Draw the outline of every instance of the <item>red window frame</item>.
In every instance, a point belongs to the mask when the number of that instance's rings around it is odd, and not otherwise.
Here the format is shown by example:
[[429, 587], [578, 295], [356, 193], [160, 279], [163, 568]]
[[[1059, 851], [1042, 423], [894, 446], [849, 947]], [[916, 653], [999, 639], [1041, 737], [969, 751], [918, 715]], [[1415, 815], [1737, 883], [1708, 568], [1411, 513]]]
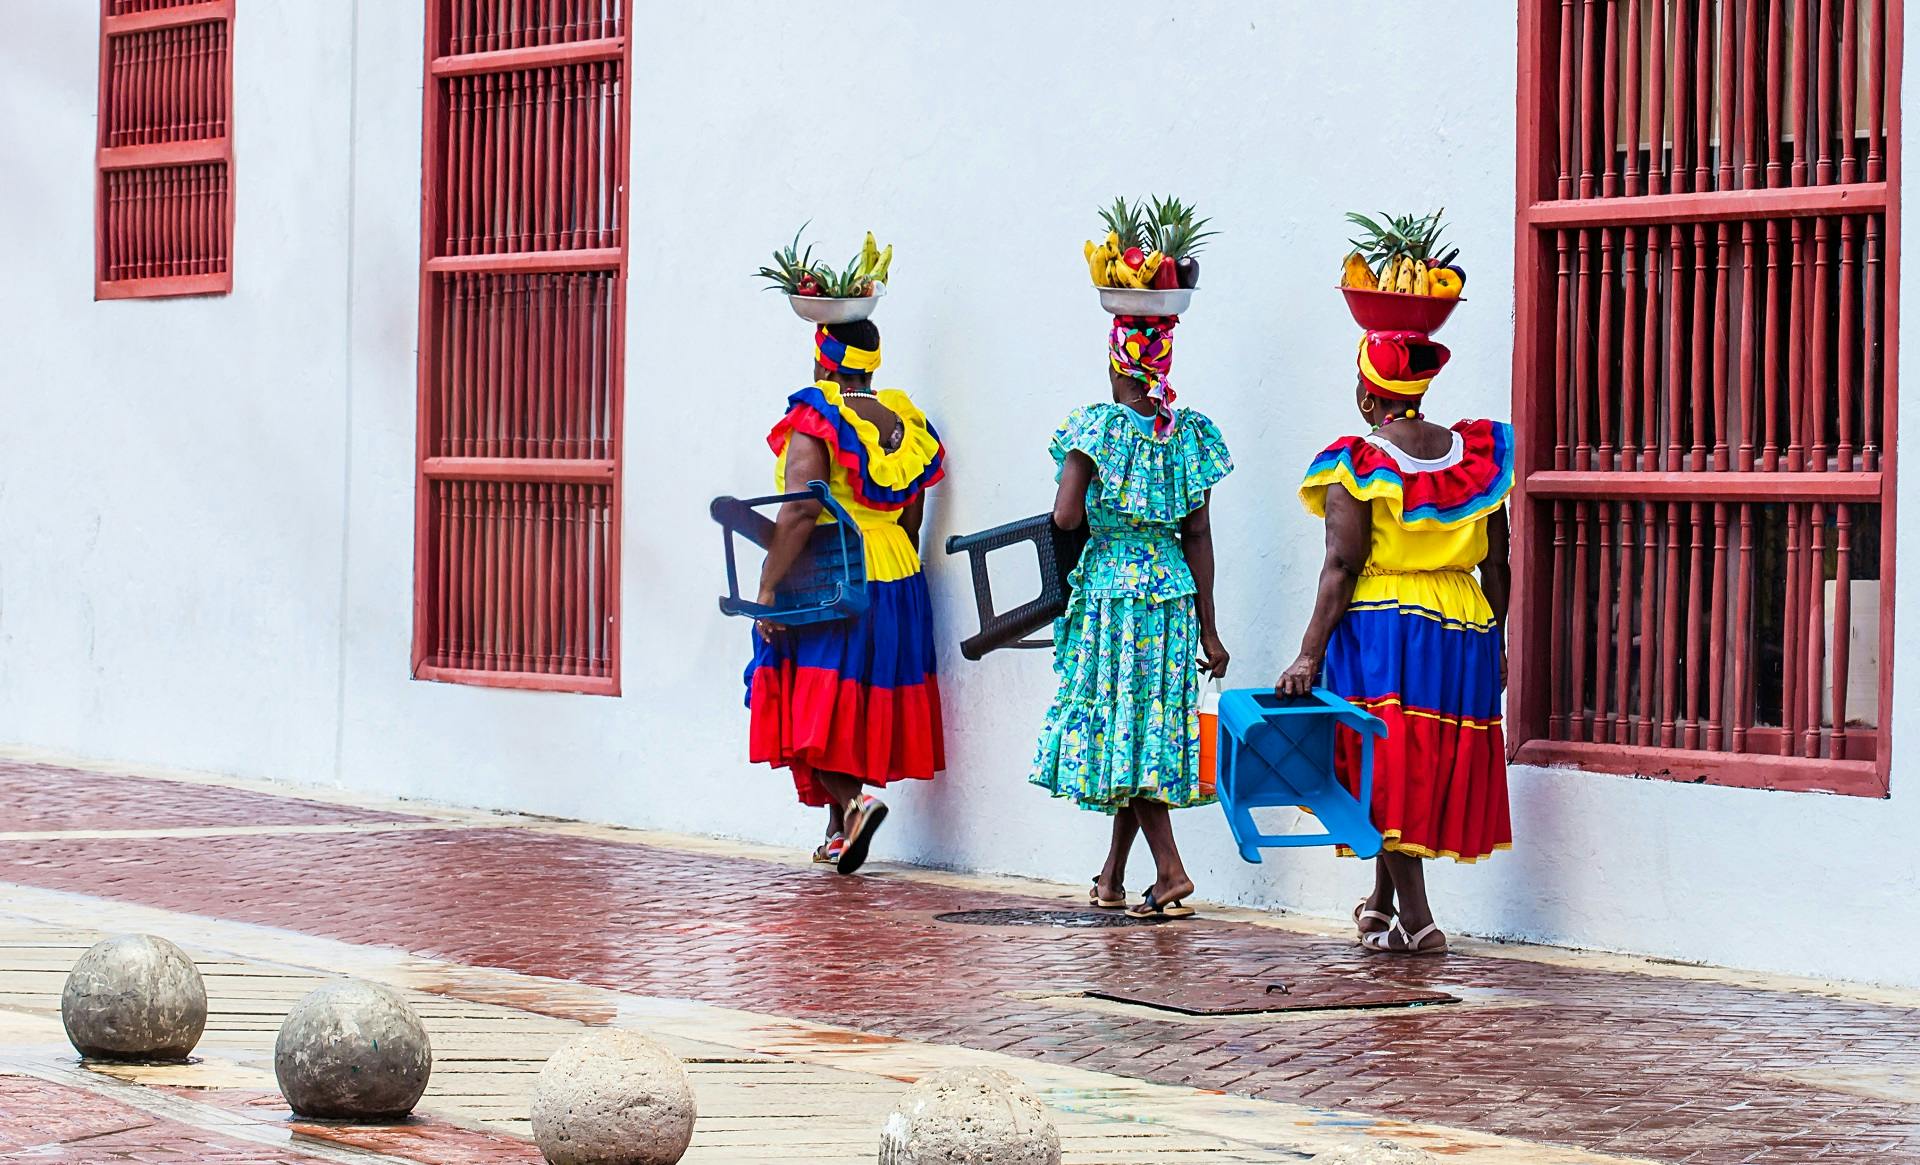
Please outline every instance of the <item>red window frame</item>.
[[607, 695], [620, 693], [620, 531], [631, 62], [631, 0], [577, 0], [538, 6], [512, 0], [428, 0], [426, 24], [414, 602], [413, 675], [422, 680]]
[[95, 298], [101, 300], [229, 293], [232, 287], [233, 190], [232, 79], [234, 0], [102, 0], [95, 179], [96, 228]]
[[[1661, 84], [1643, 88], [1623, 78], [1664, 75], [1657, 57], [1640, 68], [1641, 45], [1623, 34], [1643, 0], [1530, 0], [1520, 6], [1514, 412], [1520, 454], [1514, 502], [1516, 581], [1511, 652], [1509, 738], [1518, 762], [1740, 787], [1886, 796], [1892, 750], [1901, 136], [1902, 0], [1781, 0], [1727, 0], [1718, 6], [1678, 0], [1671, 59], [1706, 64], [1675, 84], [1667, 112], [1696, 111], [1673, 142], [1656, 133], [1654, 157], [1674, 159], [1670, 185], [1653, 180], [1652, 160], [1633, 177], [1644, 146], [1623, 149], [1630, 123], [1660, 125]], [[1878, 341], [1881, 431], [1877, 456], [1846, 446], [1851, 431], [1871, 450], [1873, 421], [1839, 411], [1839, 457], [1827, 458], [1828, 406], [1849, 407], [1819, 394], [1852, 381], [1825, 346], [1855, 343], [1842, 326], [1784, 334], [1778, 322], [1727, 313], [1727, 256], [1736, 250], [1773, 231], [1808, 250], [1806, 282], [1797, 261], [1764, 274], [1769, 300], [1777, 276], [1792, 312], [1818, 313], [1828, 259], [1878, 223], [1883, 276]], [[1616, 395], [1607, 346], [1625, 341], [1608, 320], [1610, 288], [1630, 285], [1635, 239], [1693, 257], [1694, 309], [1662, 321], [1682, 378], [1714, 398], [1687, 397], [1695, 422], [1670, 412], [1663, 449], [1634, 453]], [[1642, 634], [1633, 680], [1639, 690], [1671, 690], [1701, 674], [1712, 687], [1712, 720], [1671, 715], [1641, 731], [1637, 712], [1600, 691], [1628, 689], [1629, 589], [1581, 588], [1618, 532], [1622, 586], [1641, 536], [1651, 560], [1663, 509], [1667, 537], [1661, 597], [1640, 600], [1704, 612], [1683, 616], [1691, 674], [1650, 676], [1645, 643], [1671, 640]], [[1871, 733], [1824, 726], [1823, 700], [1844, 704], [1846, 657], [1831, 659], [1821, 641], [1823, 583], [1851, 515], [1876, 509], [1880, 591], [1878, 721]], [[1752, 716], [1759, 655], [1744, 608], [1750, 531], [1740, 519], [1764, 508], [1785, 513], [1789, 537], [1784, 580], [1778, 725]], [[1749, 386], [1776, 365], [1747, 342], [1753, 335], [1787, 357], [1788, 379], [1808, 378], [1807, 404], [1786, 396], [1781, 412], [1813, 434], [1810, 451], [1756, 456], [1762, 426], [1772, 438], [1773, 398]], [[1860, 92], [1869, 144], [1884, 126], [1884, 172], [1857, 153], [1844, 127]], [[1821, 54], [1786, 52], [1785, 23], [1816, 30]], [[1844, 16], [1858, 11], [1866, 51], [1856, 64]], [[1867, 361], [1875, 358], [1870, 305], [1856, 303]], [[1698, 578], [1710, 561], [1706, 608], [1677, 581]], [[1650, 319], [1665, 275], [1642, 280]], [[1622, 280], [1614, 280], [1610, 244], [1625, 238]], [[1594, 645], [1590, 696], [1586, 636], [1613, 633]], [[1692, 338], [1674, 335], [1682, 318], [1694, 321]], [[1644, 0], [1647, 12], [1672, 12], [1661, 0]], [[1729, 543], [1739, 569], [1722, 575]], [[1855, 273], [1835, 260], [1836, 284]], [[1608, 448], [1614, 420], [1624, 448]], [[1861, 250], [1866, 288], [1875, 272]], [[1778, 165], [1743, 169], [1761, 155]]]

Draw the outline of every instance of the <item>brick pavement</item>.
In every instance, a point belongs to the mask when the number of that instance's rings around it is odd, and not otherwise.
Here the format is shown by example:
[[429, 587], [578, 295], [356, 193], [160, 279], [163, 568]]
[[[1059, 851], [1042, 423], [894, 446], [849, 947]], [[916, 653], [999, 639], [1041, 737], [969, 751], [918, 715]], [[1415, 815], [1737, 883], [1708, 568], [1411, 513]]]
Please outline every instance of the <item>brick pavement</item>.
[[418, 821], [416, 816], [257, 793], [232, 788], [113, 776], [83, 770], [14, 761], [0, 761], [0, 831], [17, 832], [277, 825], [306, 825]]
[[[884, 876], [846, 880], [822, 871], [519, 828], [326, 835], [44, 840], [0, 842], [0, 879], [411, 950], [453, 962], [565, 978], [640, 994], [687, 998], [933, 1043], [953, 1044], [1146, 1079], [1440, 1124], [1679, 1163], [1920, 1162], [1920, 1106], [1820, 1082], [1827, 1073], [1898, 1071], [1920, 1037], [1920, 1011], [1776, 990], [1460, 954], [1437, 960], [1385, 961], [1339, 941], [1232, 923], [1079, 931], [961, 928], [932, 920], [941, 911], [1022, 904], [1022, 900]], [[1406, 1011], [1335, 1013], [1204, 1023], [1078, 1005], [1069, 997], [1117, 979], [1157, 974], [1177, 983], [1337, 975], [1456, 992], [1465, 1003]]]
[[205, 1161], [221, 1165], [313, 1165], [313, 1158], [264, 1146], [229, 1140], [204, 1129], [154, 1116], [83, 1089], [18, 1076], [0, 1075], [0, 1162], [38, 1162], [72, 1165], [137, 1162], [149, 1165], [196, 1165]]

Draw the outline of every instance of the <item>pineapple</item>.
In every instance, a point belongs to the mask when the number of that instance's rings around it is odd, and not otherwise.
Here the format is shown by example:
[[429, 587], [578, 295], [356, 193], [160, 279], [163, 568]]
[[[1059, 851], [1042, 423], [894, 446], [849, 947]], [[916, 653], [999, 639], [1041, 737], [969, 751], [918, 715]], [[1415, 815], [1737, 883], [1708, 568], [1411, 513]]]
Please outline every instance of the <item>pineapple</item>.
[[801, 227], [789, 245], [773, 254], [773, 266], [763, 266], [756, 273], [757, 277], [769, 280], [770, 289], [776, 288], [788, 294], [817, 294], [821, 276], [816, 269], [819, 265], [812, 260], [812, 248], [810, 243], [803, 254], [799, 249], [800, 239], [810, 222]]
[[1156, 198], [1152, 200], [1149, 210], [1149, 235], [1153, 249], [1160, 251], [1170, 259], [1177, 260], [1194, 255], [1205, 245], [1205, 241], [1219, 233], [1203, 229], [1212, 221], [1207, 218], [1196, 218], [1197, 211], [1174, 197]]
[[1152, 225], [1145, 203], [1129, 203], [1125, 197], [1117, 197], [1113, 206], [1099, 211], [1103, 222], [1118, 239], [1118, 250], [1123, 253], [1128, 250], [1137, 248], [1143, 251], [1150, 249]]
[[1349, 240], [1355, 250], [1379, 273], [1380, 290], [1390, 290], [1389, 278], [1413, 263], [1425, 263], [1431, 266], [1441, 265], [1441, 256], [1446, 246], [1443, 240], [1445, 227], [1442, 209], [1427, 215], [1379, 216], [1380, 222], [1359, 213], [1349, 213], [1346, 219], [1361, 229], [1360, 237]]

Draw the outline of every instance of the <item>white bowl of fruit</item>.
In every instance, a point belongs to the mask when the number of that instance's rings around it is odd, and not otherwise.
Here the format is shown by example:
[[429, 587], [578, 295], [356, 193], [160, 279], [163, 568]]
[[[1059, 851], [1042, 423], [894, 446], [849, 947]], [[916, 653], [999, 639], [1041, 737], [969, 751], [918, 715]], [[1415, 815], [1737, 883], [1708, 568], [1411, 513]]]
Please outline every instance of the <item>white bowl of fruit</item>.
[[859, 254], [843, 269], [813, 259], [811, 243], [802, 253], [799, 240], [805, 224], [787, 247], [775, 252], [772, 265], [760, 268], [756, 276], [768, 280], [771, 288], [784, 291], [795, 315], [817, 325], [842, 324], [870, 318], [884, 295], [893, 251], [891, 244], [882, 250], [869, 231]]
[[1216, 232], [1204, 229], [1211, 220], [1197, 217], [1195, 209], [1172, 197], [1132, 201], [1120, 198], [1099, 213], [1109, 232], [1103, 242], [1087, 241], [1082, 250], [1103, 309], [1114, 315], [1178, 315], [1189, 308], [1200, 277], [1197, 253]]

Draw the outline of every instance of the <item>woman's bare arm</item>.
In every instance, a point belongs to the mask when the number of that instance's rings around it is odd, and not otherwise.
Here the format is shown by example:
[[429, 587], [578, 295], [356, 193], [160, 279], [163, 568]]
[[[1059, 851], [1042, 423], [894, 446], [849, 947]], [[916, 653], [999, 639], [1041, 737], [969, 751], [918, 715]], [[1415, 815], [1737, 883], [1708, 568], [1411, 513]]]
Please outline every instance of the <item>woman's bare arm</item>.
[[1503, 626], [1506, 622], [1509, 604], [1511, 572], [1509, 562], [1510, 529], [1507, 510], [1503, 508], [1493, 515], [1488, 524], [1488, 552], [1480, 567], [1482, 586], [1496, 621]]
[[920, 536], [924, 513], [925, 494], [922, 492], [916, 496], [901, 513], [899, 524], [906, 533], [917, 552], [920, 547]]
[[1085, 453], [1075, 450], [1069, 452], [1062, 466], [1052, 515], [1054, 525], [1062, 530], [1077, 530], [1086, 521], [1086, 496], [1095, 471], [1094, 463]]
[[1308, 695], [1318, 681], [1329, 638], [1349, 608], [1357, 581], [1368, 560], [1371, 541], [1371, 511], [1369, 505], [1357, 499], [1342, 486], [1329, 486], [1326, 495], [1326, 552], [1319, 578], [1316, 601], [1297, 659], [1282, 673], [1274, 688], [1282, 695]]
[[[819, 501], [809, 498], [784, 503], [776, 516], [775, 529], [762, 570], [757, 602], [769, 606], [775, 600], [775, 591], [808, 541], [823, 508]], [[796, 433], [791, 435], [787, 454], [785, 480], [789, 491], [814, 480], [829, 480], [829, 461], [827, 447], [819, 438]]]
[[1194, 580], [1196, 607], [1201, 633], [1201, 666], [1216, 679], [1225, 677], [1230, 657], [1217, 632], [1214, 599], [1215, 556], [1211, 530], [1209, 493], [1200, 506], [1183, 519], [1181, 530], [1182, 551]]

